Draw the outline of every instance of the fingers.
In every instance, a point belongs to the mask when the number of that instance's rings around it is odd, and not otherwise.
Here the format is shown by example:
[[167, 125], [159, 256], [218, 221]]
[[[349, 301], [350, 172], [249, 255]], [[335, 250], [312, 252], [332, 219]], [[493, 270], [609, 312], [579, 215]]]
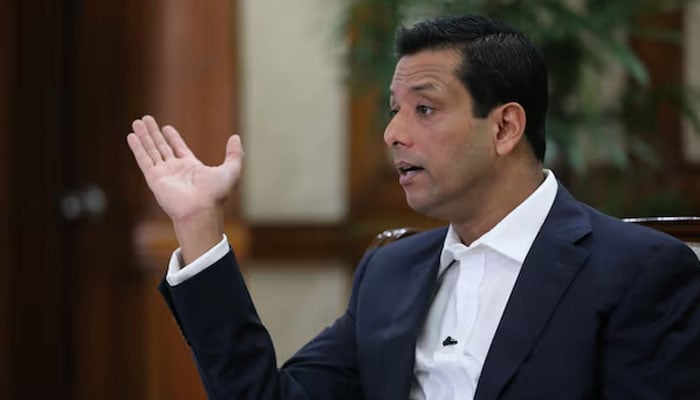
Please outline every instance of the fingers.
[[[171, 126], [166, 126], [161, 130], [153, 117], [147, 115], [132, 122], [133, 135], [128, 135], [127, 140], [139, 164], [142, 169], [153, 166], [160, 162], [168, 160], [175, 157], [179, 158], [190, 157], [196, 158], [175, 128]], [[226, 161], [236, 160], [240, 161], [244, 155], [238, 135], [233, 135], [227, 144], [226, 157]]]
[[193, 154], [184, 141], [181, 136], [174, 127], [170, 126], [165, 126], [162, 130], [163, 135], [174, 151], [175, 155], [178, 157], [184, 157], [193, 156]]
[[159, 127], [157, 123], [153, 117], [149, 115], [145, 115], [141, 120], [145, 125], [151, 138], [162, 158], [162, 159], [166, 160], [174, 157], [172, 149], [163, 136]]
[[127, 137], [127, 141], [130, 148], [134, 156], [139, 167], [144, 174], [148, 169], [154, 165], [153, 161], [149, 155], [145, 150], [139, 137], [134, 133], [130, 133]]
[[163, 161], [163, 158], [155, 144], [153, 140], [145, 123], [140, 119], [136, 119], [138, 120], [133, 121], [132, 126], [133, 131], [138, 138], [142, 147], [145, 152], [151, 159], [154, 165], [159, 162]]
[[240, 176], [243, 164], [242, 162], [244, 155], [244, 153], [239, 135], [233, 135], [227, 140], [225, 161], [223, 163], [219, 168], [226, 172], [225, 176], [229, 189], [235, 184]]

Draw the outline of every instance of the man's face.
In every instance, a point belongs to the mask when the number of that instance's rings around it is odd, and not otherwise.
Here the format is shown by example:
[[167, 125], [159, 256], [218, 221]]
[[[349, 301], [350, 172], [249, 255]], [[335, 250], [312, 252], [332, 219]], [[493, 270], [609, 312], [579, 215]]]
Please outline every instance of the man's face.
[[428, 50], [402, 57], [397, 64], [391, 84], [390, 106], [392, 117], [384, 132], [384, 139], [390, 150], [395, 167], [399, 174], [399, 181], [405, 192], [407, 202], [411, 208], [426, 215], [458, 223], [473, 216], [492, 182], [493, 170], [496, 155], [493, 139], [497, 127], [487, 118], [477, 118], [473, 117], [473, 99], [455, 74], [461, 62], [461, 55], [457, 50]]

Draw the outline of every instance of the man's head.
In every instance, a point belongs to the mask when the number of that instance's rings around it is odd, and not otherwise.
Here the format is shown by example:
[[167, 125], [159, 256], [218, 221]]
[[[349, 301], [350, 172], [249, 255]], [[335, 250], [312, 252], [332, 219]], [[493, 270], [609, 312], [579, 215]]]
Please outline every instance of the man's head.
[[409, 205], [420, 213], [457, 223], [471, 221], [483, 215], [496, 216], [509, 211], [530, 194], [542, 180], [541, 161], [544, 154], [544, 117], [547, 99], [546, 72], [536, 49], [522, 34], [499, 23], [480, 17], [450, 17], [425, 22], [399, 31], [397, 47], [400, 58], [396, 66], [390, 89], [391, 118], [385, 130], [384, 139], [389, 148]]
[[496, 106], [510, 102], [518, 102], [525, 111], [527, 119], [525, 135], [538, 159], [543, 162], [545, 151], [545, 116], [547, 108], [548, 96], [546, 68], [539, 52], [532, 42], [521, 32], [494, 20], [478, 16], [460, 16], [456, 17], [443, 17], [419, 23], [409, 28], [399, 27], [396, 40], [396, 52], [399, 57], [415, 54], [421, 51], [451, 49], [458, 50], [461, 56], [461, 64], [455, 72], [462, 83], [474, 100], [474, 117], [484, 117]]

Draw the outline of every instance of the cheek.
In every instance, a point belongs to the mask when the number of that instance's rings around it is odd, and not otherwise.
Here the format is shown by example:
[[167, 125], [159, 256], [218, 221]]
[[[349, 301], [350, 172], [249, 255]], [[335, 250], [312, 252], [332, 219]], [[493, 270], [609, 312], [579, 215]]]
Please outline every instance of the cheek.
[[469, 165], [473, 157], [469, 144], [461, 137], [458, 141], [453, 137], [451, 138], [442, 138], [438, 141], [434, 142], [428, 155], [430, 161], [429, 168], [429, 173], [434, 179], [437, 185], [445, 187], [450, 187], [456, 185], [463, 179], [465, 174], [472, 168]]
[[[443, 118], [424, 130], [423, 134], [419, 135], [426, 160], [435, 174], [444, 174], [446, 169], [455, 169], [462, 170], [479, 163], [477, 160], [487, 157], [490, 152], [495, 151], [489, 147], [489, 133], [486, 126], [478, 120], [461, 117]], [[451, 175], [462, 173], [453, 171]]]
[[466, 128], [454, 129], [450, 132], [436, 137], [435, 144], [440, 147], [444, 159], [445, 158], [454, 161], [458, 161], [475, 153], [479, 150], [473, 134], [470, 130]]
[[451, 171], [451, 176], [456, 179], [464, 179], [464, 175], [471, 175], [484, 168], [489, 168], [489, 162], [491, 155], [495, 150], [490, 146], [487, 133], [478, 131], [472, 131], [470, 132], [463, 132], [459, 135], [456, 135], [447, 140], [442, 144], [443, 152], [441, 163], [445, 164]]

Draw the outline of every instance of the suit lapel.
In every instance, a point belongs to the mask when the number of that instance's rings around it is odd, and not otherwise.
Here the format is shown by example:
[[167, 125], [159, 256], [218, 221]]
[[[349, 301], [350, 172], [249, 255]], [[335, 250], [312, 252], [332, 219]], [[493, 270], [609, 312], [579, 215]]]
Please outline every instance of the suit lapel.
[[532, 349], [570, 283], [589, 255], [589, 250], [576, 246], [576, 242], [590, 232], [590, 226], [587, 215], [560, 184], [553, 207], [544, 223], [525, 260], [487, 355], [478, 384], [475, 400], [492, 400], [496, 399]]

